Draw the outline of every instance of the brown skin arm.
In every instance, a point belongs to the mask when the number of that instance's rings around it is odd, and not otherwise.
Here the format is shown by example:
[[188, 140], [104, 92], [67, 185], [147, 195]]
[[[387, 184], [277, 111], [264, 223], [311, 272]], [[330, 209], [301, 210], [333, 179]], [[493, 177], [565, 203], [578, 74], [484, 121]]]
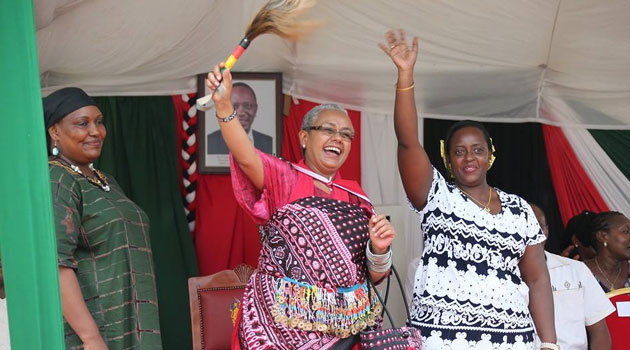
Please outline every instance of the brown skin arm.
[[[396, 232], [394, 228], [384, 215], [373, 215], [369, 221], [368, 226], [370, 237], [371, 252], [375, 254], [379, 255], [386, 254], [396, 236]], [[372, 281], [376, 282], [380, 281], [389, 274], [389, 271], [385, 272], [377, 272], [370, 270], [369, 271]]]
[[63, 316], [82, 341], [86, 350], [106, 350], [107, 346], [100, 333], [97, 325], [87, 307], [85, 302], [74, 269], [59, 266], [59, 277]]
[[431, 164], [427, 154], [419, 142], [418, 131], [418, 117], [416, 108], [414, 88], [408, 89], [414, 82], [414, 68], [418, 51], [418, 38], [414, 38], [410, 49], [403, 30], [399, 30], [398, 35], [393, 31], [386, 32], [387, 46], [379, 42], [379, 47], [391, 58], [398, 70], [398, 76], [394, 112], [394, 123], [395, 131], [398, 142], [398, 165], [401, 178], [406, 194], [413, 206], [418, 209], [422, 209], [426, 204], [433, 176]]
[[589, 340], [589, 349], [600, 350], [611, 350], [611, 338], [605, 319], [603, 319], [589, 326], [586, 326], [587, 331]]
[[[417, 113], [414, 94], [407, 91], [397, 91], [396, 96], [394, 112], [394, 120], [395, 130], [398, 141], [397, 153], [399, 170], [404, 188], [407, 196], [414, 207], [421, 210], [426, 204], [428, 195], [433, 177], [432, 167], [428, 156], [426, 152], [419, 142]], [[411, 85], [412, 77], [412, 73], [399, 72], [399, 85], [404, 86]]]
[[543, 243], [527, 247], [523, 256], [519, 264], [519, 268], [523, 279], [529, 289], [529, 309], [532, 316], [537, 333], [542, 342], [557, 343], [554, 321], [554, 309], [552, 292], [548, 270], [545, 261]]

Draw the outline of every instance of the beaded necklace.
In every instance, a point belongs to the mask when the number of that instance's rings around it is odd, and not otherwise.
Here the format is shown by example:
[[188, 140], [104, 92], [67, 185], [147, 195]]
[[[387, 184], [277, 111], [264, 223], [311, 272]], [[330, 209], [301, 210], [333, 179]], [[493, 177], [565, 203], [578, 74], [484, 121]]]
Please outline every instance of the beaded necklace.
[[84, 177], [87, 181], [96, 186], [97, 186], [106, 192], [110, 192], [110, 187], [106, 177], [102, 172], [97, 169], [96, 170], [91, 162], [89, 165], [89, 169], [93, 172], [94, 176], [88, 176], [83, 173], [78, 166], [68, 163], [60, 158], [56, 158], [53, 160], [49, 160], [47, 163], [60, 166], [67, 170], [78, 174]]

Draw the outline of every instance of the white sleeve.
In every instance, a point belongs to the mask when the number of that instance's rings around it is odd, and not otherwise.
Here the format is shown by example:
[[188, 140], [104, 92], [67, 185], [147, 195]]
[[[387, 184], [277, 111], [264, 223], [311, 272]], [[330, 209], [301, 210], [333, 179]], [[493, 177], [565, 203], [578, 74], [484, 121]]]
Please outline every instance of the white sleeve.
[[585, 325], [588, 326], [592, 325], [603, 319], [610, 314], [615, 311], [615, 307], [608, 298], [595, 278], [592, 273], [584, 263], [578, 262], [576, 261], [575, 267], [579, 274], [583, 284], [584, 296], [584, 309]]
[[546, 238], [530, 205], [526, 201], [521, 198], [523, 206], [525, 212], [526, 222], [525, 232], [526, 236], [527, 246], [535, 245], [544, 242]]
[[433, 176], [431, 185], [429, 191], [427, 195], [427, 203], [423, 209], [419, 210], [412, 205], [408, 198], [407, 200], [409, 207], [418, 214], [422, 218], [426, 212], [430, 204], [436, 201], [437, 197], [444, 196], [446, 195], [447, 182], [438, 170], [434, 167], [432, 167], [433, 172]]

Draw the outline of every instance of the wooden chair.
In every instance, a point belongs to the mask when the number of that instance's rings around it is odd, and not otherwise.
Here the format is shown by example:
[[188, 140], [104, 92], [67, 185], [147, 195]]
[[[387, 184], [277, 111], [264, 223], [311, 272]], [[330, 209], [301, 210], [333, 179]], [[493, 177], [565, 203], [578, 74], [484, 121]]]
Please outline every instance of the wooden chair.
[[255, 269], [247, 265], [239, 265], [233, 270], [225, 270], [208, 276], [194, 277], [188, 279], [193, 345], [193, 350], [229, 350], [231, 346], [231, 339], [233, 328], [233, 318], [242, 298], [244, 288]]
[[626, 350], [630, 349], [630, 315], [620, 316], [619, 313], [619, 309], [620, 303], [630, 303], [630, 288], [623, 288], [614, 290], [606, 294], [617, 310], [606, 317], [606, 322], [611, 336], [612, 344], [611, 350]]

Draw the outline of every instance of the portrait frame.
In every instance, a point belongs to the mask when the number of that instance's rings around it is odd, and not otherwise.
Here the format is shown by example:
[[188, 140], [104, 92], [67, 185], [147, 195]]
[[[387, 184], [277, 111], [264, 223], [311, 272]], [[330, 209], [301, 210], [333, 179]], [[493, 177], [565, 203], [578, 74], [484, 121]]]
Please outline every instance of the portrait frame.
[[[282, 72], [232, 72], [233, 84], [240, 83], [247, 85], [254, 93], [256, 107], [248, 135], [258, 149], [264, 152], [274, 155], [280, 155], [282, 143], [282, 104], [283, 100], [282, 91]], [[198, 156], [199, 174], [226, 174], [230, 173], [228, 152], [220, 132], [219, 122], [216, 118], [216, 109], [212, 108], [206, 112], [198, 111], [199, 126], [197, 133], [197, 138], [199, 143]], [[206, 96], [209, 92], [205, 83], [207, 73], [197, 75], [197, 89], [198, 97]], [[249, 113], [248, 107], [241, 107], [238, 113]], [[242, 93], [241, 97], [246, 99], [251, 95]], [[233, 104], [236, 94], [232, 93]], [[246, 87], [240, 91], [247, 91]], [[248, 106], [247, 101], [243, 105]]]

